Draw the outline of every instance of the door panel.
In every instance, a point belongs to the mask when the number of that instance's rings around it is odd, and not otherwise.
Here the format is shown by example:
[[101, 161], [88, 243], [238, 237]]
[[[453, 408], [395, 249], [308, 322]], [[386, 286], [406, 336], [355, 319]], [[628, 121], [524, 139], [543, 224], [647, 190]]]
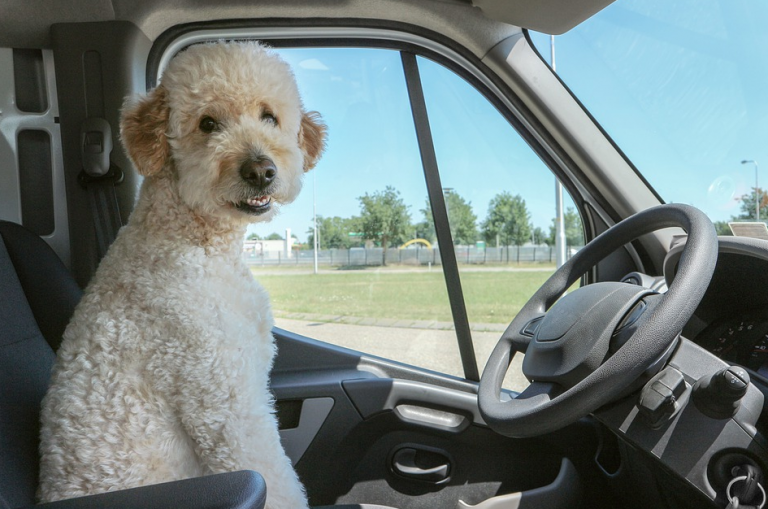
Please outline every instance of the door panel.
[[[275, 329], [279, 352], [273, 372], [272, 384], [282, 421], [293, 428], [281, 431], [287, 451], [298, 450], [297, 442], [309, 443], [300, 457], [294, 457], [296, 469], [307, 489], [311, 504], [356, 503], [384, 504], [400, 508], [454, 508], [460, 500], [469, 505], [475, 505], [495, 496], [535, 490], [554, 482], [563, 468], [562, 459], [568, 455], [581, 479], [596, 487], [593, 458], [598, 444], [594, 424], [583, 422], [552, 435], [533, 439], [513, 439], [500, 436], [485, 426], [478, 412], [474, 384], [458, 379], [355, 352]], [[307, 411], [318, 402], [324, 402], [318, 410]], [[322, 415], [327, 409], [329, 399], [333, 402], [324, 419]], [[562, 489], [550, 489], [552, 493], [562, 493]], [[419, 475], [432, 470], [436, 475]], [[313, 419], [315, 427], [306, 424]]]

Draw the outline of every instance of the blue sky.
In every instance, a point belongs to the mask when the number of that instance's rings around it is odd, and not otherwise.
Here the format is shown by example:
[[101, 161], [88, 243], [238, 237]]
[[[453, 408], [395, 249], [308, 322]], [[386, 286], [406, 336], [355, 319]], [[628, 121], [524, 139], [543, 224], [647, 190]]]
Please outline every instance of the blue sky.
[[[713, 220], [724, 220], [739, 212], [738, 198], [754, 186], [754, 166], [739, 164], [742, 159], [753, 159], [762, 164], [760, 186], [768, 188], [768, 30], [768, 3], [761, 0], [620, 0], [580, 26], [555, 39], [557, 72], [666, 201], [690, 203], [706, 211]], [[427, 195], [398, 52], [375, 49], [312, 49], [279, 50], [296, 74], [306, 107], [321, 112], [330, 130], [327, 154], [305, 180], [303, 194], [271, 223], [250, 228], [263, 235], [289, 228], [303, 241], [311, 224], [313, 184], [315, 178], [318, 215], [347, 217], [359, 214], [359, 196], [393, 186], [400, 191], [414, 222], [421, 221]], [[534, 224], [547, 230], [554, 215], [554, 177], [489, 103], [463, 80], [436, 63], [420, 58], [419, 62], [443, 186], [454, 189], [471, 203], [480, 223], [485, 218], [489, 200], [502, 189], [524, 196]], [[535, 45], [549, 58], [549, 36], [531, 34]]]
[[[714, 220], [725, 220], [739, 212], [738, 197], [750, 191], [755, 181], [754, 165], [741, 165], [743, 159], [757, 160], [760, 165], [760, 188], [768, 188], [768, 31], [768, 4], [762, 0], [619, 0], [590, 20], [555, 40], [557, 73], [594, 116], [666, 201], [689, 203], [702, 209]], [[549, 59], [549, 37], [532, 33], [534, 44]]]

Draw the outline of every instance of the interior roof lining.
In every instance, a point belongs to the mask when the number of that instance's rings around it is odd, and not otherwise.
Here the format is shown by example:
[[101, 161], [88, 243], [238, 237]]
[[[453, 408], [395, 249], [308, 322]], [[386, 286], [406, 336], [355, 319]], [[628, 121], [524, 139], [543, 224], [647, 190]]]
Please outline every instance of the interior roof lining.
[[344, 3], [342, 8], [337, 0], [287, 1], [281, 0], [228, 0], [211, 3], [203, 3], [193, 0], [56, 0], [3, 0], [4, 12], [0, 20], [0, 47], [50, 48], [50, 26], [55, 23], [114, 21], [129, 21], [136, 25], [152, 40], [174, 25], [230, 18], [262, 18], [266, 17], [319, 18], [360, 17], [420, 24], [459, 40], [466, 37], [465, 46], [468, 40], [480, 44], [501, 40], [502, 33], [513, 25], [552, 34], [564, 33], [614, 0], [350, 0]]

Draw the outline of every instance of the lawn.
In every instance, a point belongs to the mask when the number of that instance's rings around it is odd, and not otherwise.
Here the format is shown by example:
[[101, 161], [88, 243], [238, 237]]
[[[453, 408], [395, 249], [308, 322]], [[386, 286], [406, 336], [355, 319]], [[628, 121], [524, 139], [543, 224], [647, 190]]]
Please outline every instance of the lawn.
[[[312, 274], [271, 274], [256, 270], [256, 277], [269, 292], [275, 314], [292, 313], [305, 313], [373, 318], [387, 318], [452, 322], [452, 318], [443, 273], [439, 270], [399, 272], [367, 270]], [[476, 323], [508, 323], [531, 296], [552, 273], [548, 271], [486, 271], [466, 272], [460, 274], [470, 321]]]

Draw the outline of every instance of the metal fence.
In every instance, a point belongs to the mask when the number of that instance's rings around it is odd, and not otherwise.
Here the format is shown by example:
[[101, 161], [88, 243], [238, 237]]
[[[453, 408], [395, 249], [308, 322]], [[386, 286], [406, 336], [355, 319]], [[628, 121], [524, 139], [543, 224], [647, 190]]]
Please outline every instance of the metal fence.
[[[556, 254], [554, 246], [541, 245], [537, 246], [503, 246], [496, 248], [481, 248], [455, 245], [454, 250], [459, 264], [477, 265], [490, 264], [512, 264], [524, 262], [555, 262]], [[352, 248], [348, 249], [331, 249], [318, 251], [318, 265], [339, 267], [380, 266], [384, 264], [384, 250], [380, 248]], [[313, 265], [315, 253], [311, 250], [292, 251], [290, 258], [280, 251], [256, 253], [248, 252], [243, 254], [246, 263], [254, 266], [285, 265]], [[387, 248], [386, 265], [401, 265], [424, 266], [441, 264], [439, 248], [430, 249], [426, 248], [405, 249]], [[581, 246], [566, 248], [567, 258], [571, 257]]]

